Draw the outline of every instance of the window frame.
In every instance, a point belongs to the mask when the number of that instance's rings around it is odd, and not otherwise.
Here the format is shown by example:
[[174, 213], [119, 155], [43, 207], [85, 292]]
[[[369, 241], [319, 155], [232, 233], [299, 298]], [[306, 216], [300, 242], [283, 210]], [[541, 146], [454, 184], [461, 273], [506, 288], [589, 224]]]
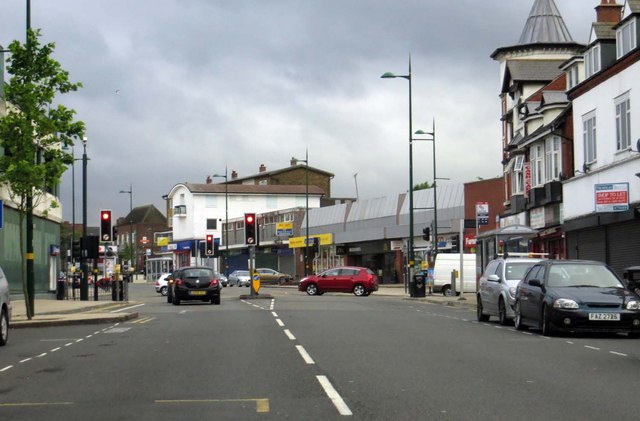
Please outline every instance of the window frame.
[[600, 51], [600, 46], [596, 44], [590, 49], [586, 52], [584, 56], [585, 68], [585, 74], [587, 78], [588, 78], [597, 73], [601, 70]]
[[544, 176], [544, 168], [545, 148], [544, 143], [541, 142], [534, 144], [530, 147], [531, 178], [532, 188], [543, 186], [545, 181]]
[[[628, 92], [615, 99], [614, 104], [615, 108], [616, 130], [616, 151], [620, 152], [631, 148], [631, 117], [630, 96]], [[622, 110], [624, 104], [626, 110]]]
[[627, 54], [636, 48], [637, 44], [636, 33], [636, 19], [632, 19], [620, 27], [616, 31], [616, 47], [617, 59], [619, 59]]
[[[595, 110], [590, 112], [582, 116], [583, 128], [583, 137], [584, 159], [584, 164], [591, 164], [597, 160], [597, 123]], [[588, 127], [590, 122], [592, 122], [592, 126]]]
[[524, 176], [524, 155], [518, 155], [514, 158], [515, 160], [512, 176], [512, 195], [524, 194], [525, 183]]
[[545, 180], [548, 182], [559, 180], [562, 167], [561, 162], [561, 140], [559, 136], [553, 136], [545, 139]]

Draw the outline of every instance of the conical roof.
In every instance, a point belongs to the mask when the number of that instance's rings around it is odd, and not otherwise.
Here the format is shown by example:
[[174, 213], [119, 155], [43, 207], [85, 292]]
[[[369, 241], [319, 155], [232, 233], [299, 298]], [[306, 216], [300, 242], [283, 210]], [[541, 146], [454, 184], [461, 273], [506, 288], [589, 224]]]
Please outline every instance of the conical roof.
[[543, 43], [574, 43], [574, 42], [554, 1], [555, 0], [536, 0], [532, 8], [518, 43], [520, 45]]

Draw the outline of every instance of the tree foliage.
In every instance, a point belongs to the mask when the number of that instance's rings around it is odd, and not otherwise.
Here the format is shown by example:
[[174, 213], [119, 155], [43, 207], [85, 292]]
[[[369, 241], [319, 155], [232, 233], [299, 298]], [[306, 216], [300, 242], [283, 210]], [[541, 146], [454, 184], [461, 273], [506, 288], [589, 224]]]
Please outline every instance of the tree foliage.
[[415, 191], [427, 189], [431, 188], [432, 186], [428, 181], [424, 181], [426, 182], [420, 183], [415, 185], [413, 189]]
[[[72, 145], [75, 139], [83, 137], [85, 128], [83, 121], [74, 121], [75, 111], [54, 102], [57, 95], [76, 91], [83, 85], [70, 82], [68, 72], [62, 69], [60, 64], [51, 57], [55, 47], [53, 43], [41, 45], [39, 39], [41, 31], [28, 29], [26, 42], [13, 41], [9, 46], [9, 54], [7, 58], [7, 73], [11, 76], [4, 88], [6, 104], [6, 115], [0, 117], [0, 145], [3, 149], [0, 159], [0, 184], [6, 186], [12, 201], [16, 203], [20, 217], [20, 224], [23, 228], [25, 216], [33, 214], [33, 209], [39, 206], [46, 211], [59, 205], [47, 192], [54, 191], [68, 165], [73, 162], [73, 156], [62, 147]], [[23, 288], [27, 299], [25, 259], [26, 250], [32, 250], [33, 238], [23, 238], [21, 229], [21, 252], [23, 256]], [[29, 319], [34, 314], [26, 299]]]

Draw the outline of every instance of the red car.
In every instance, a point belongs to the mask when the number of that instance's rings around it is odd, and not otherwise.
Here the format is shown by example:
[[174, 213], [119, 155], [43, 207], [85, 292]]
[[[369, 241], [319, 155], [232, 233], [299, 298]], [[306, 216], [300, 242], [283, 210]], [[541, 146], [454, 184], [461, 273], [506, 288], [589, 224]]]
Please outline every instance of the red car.
[[378, 291], [378, 279], [375, 273], [368, 268], [360, 267], [344, 266], [346, 267], [336, 267], [315, 275], [304, 278], [299, 282], [299, 291], [305, 291], [309, 295], [321, 295], [325, 292], [345, 292], [352, 293], [357, 296], [368, 296], [374, 291]]

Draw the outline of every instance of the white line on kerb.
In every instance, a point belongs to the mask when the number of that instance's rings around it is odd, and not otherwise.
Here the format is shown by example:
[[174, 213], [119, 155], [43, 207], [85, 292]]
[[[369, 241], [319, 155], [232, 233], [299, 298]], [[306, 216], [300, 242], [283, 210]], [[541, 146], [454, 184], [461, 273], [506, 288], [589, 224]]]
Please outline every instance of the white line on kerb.
[[304, 348], [304, 347], [300, 345], [296, 345], [296, 348], [304, 360], [307, 364], [315, 364], [314, 360], [311, 357]]
[[326, 376], [318, 375], [316, 377], [325, 391], [325, 392], [331, 400], [338, 411], [340, 415], [349, 416], [353, 414], [347, 405], [329, 381]]
[[124, 308], [111, 311], [111, 313], [114, 313], [127, 310], [141, 306], [145, 305], [144, 303], [142, 304], [140, 304]]
[[285, 329], [284, 332], [290, 340], [296, 340], [295, 336], [291, 333], [289, 329]]
[[280, 319], [276, 319], [276, 321], [280, 327], [284, 327], [285, 325]]

